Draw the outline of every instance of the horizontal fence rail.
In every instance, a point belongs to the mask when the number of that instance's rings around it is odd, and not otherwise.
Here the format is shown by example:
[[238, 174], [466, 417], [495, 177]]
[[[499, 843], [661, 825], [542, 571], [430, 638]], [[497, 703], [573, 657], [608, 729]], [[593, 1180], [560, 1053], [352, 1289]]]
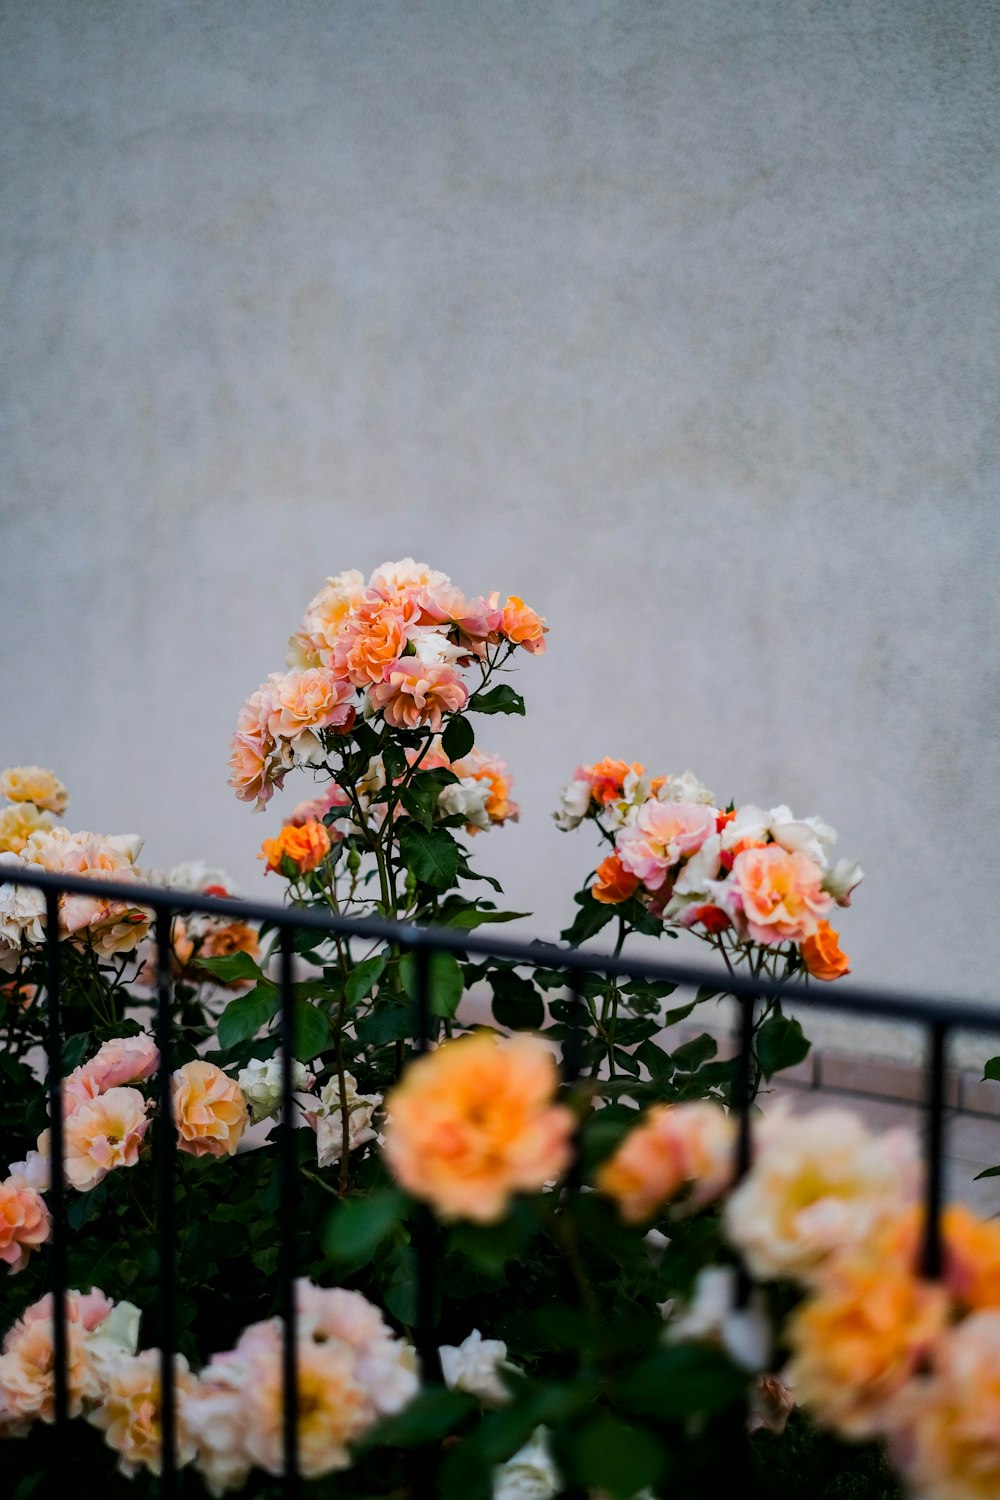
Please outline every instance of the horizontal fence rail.
[[[430, 989], [430, 954], [436, 950], [558, 970], [566, 975], [570, 1023], [562, 1047], [563, 1079], [572, 1085], [580, 1076], [587, 1011], [580, 994], [581, 975], [594, 973], [712, 992], [734, 1001], [737, 1045], [734, 1099], [739, 1121], [736, 1149], [736, 1178], [749, 1170], [752, 1146], [750, 1068], [755, 1009], [760, 1001], [787, 1001], [796, 1007], [917, 1023], [925, 1032], [924, 1103], [926, 1112], [923, 1271], [931, 1279], [940, 1274], [947, 1043], [950, 1032], [961, 1029], [1000, 1034], [1000, 1006], [848, 984], [819, 992], [799, 982], [741, 975], [712, 966], [650, 958], [630, 959], [543, 942], [481, 936], [463, 929], [419, 926], [374, 917], [354, 918], [278, 905], [0, 864], [0, 883], [33, 887], [45, 892], [47, 923], [45, 951], [47, 1088], [51, 1136], [51, 1240], [49, 1264], [53, 1303], [54, 1469], [58, 1470], [68, 1417], [67, 1232], [64, 1154], [59, 897], [64, 894], [100, 896], [152, 911], [157, 954], [155, 985], [155, 1039], [159, 1050], [158, 1107], [154, 1148], [156, 1178], [161, 1390], [162, 1496], [174, 1497], [178, 1487], [174, 1349], [176, 1325], [173, 1224], [176, 1147], [172, 1105], [173, 979], [170, 966], [172, 917], [193, 912], [271, 925], [277, 933], [278, 1034], [281, 1058], [281, 1111], [278, 1134], [280, 1238], [278, 1286], [282, 1324], [283, 1492], [287, 1500], [299, 1495], [297, 1370], [296, 1366], [295, 1235], [299, 1190], [294, 1131], [293, 1042], [294, 939], [297, 932], [389, 942], [415, 955], [416, 1053], [430, 1049], [434, 1029]], [[417, 1286], [416, 1346], [425, 1382], [442, 1380], [434, 1323], [438, 1247], [431, 1210], [423, 1209], [414, 1224]], [[733, 1464], [746, 1462], [745, 1425], [734, 1443]], [[737, 1277], [736, 1298], [742, 1303], [750, 1293], [746, 1274]], [[578, 1181], [578, 1164], [572, 1165], [569, 1179]]]

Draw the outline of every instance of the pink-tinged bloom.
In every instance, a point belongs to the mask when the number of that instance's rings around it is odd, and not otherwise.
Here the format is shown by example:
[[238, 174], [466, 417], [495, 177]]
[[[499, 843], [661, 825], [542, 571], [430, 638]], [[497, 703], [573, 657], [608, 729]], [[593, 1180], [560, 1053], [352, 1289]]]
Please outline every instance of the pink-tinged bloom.
[[146, 1032], [132, 1036], [113, 1039], [103, 1044], [91, 1060], [74, 1070], [64, 1082], [64, 1099], [82, 1101], [95, 1098], [113, 1088], [146, 1080], [157, 1070], [159, 1055], [155, 1042]]
[[822, 888], [823, 870], [803, 853], [788, 853], [776, 843], [762, 847], [745, 849], [735, 856], [731, 880], [732, 895], [743, 914], [749, 936], [758, 942], [776, 945], [786, 941], [800, 942], [816, 933], [820, 920], [829, 915], [833, 900]]
[[22, 1178], [11, 1176], [0, 1183], [0, 1261], [4, 1262], [12, 1274], [21, 1271], [27, 1264], [30, 1252], [48, 1241], [51, 1227], [50, 1217], [42, 1197]]
[[348, 622], [336, 644], [332, 658], [333, 668], [340, 677], [356, 687], [365, 688], [381, 679], [386, 665], [403, 654], [412, 629], [417, 621], [417, 607], [414, 601], [397, 607], [376, 596], [366, 596], [365, 600]]
[[545, 620], [516, 596], [509, 596], [502, 607], [500, 633], [513, 644], [519, 645], [532, 654], [539, 654], [545, 651], [544, 637], [548, 629]]
[[300, 628], [290, 643], [289, 663], [296, 666], [321, 665], [328, 661], [330, 653], [349, 619], [351, 612], [360, 602], [365, 590], [364, 578], [359, 571], [350, 570], [327, 580], [325, 584], [308, 605]]
[[178, 1133], [179, 1149], [195, 1156], [210, 1155], [218, 1157], [233, 1154], [248, 1122], [247, 1105], [238, 1084], [215, 1065], [196, 1059], [175, 1071], [172, 1080], [174, 1117]]
[[267, 723], [268, 732], [273, 739], [293, 740], [305, 731], [332, 729], [343, 731], [350, 728], [355, 719], [354, 690], [344, 679], [326, 668], [312, 667], [301, 671], [275, 675], [272, 679], [272, 701]]
[[442, 572], [432, 569], [425, 563], [407, 557], [396, 562], [385, 562], [371, 574], [368, 587], [369, 593], [389, 602], [397, 604], [414, 600], [422, 593], [428, 590], [435, 590], [450, 583], [450, 579]]
[[[323, 821], [327, 813], [335, 809], [349, 808], [351, 804], [347, 792], [336, 782], [331, 781], [327, 789], [317, 797], [299, 802], [285, 820], [286, 825], [301, 826], [313, 821]], [[344, 836], [330, 827], [331, 837], [336, 838]]]
[[87, 1191], [97, 1185], [112, 1169], [136, 1166], [140, 1147], [148, 1127], [147, 1102], [139, 1091], [133, 1088], [116, 1087], [78, 1106], [65, 1121], [65, 1174], [70, 1184], [81, 1191]]
[[273, 794], [274, 787], [282, 785], [286, 769], [272, 760], [273, 742], [238, 731], [232, 740], [229, 759], [230, 775], [228, 783], [234, 790], [238, 799], [245, 802], [254, 802], [258, 811], [263, 809]]
[[503, 615], [500, 609], [482, 596], [469, 601], [458, 588], [451, 585], [442, 585], [435, 589], [424, 590], [418, 597], [421, 624], [455, 625], [460, 643], [473, 655], [482, 655], [487, 640], [501, 628]]
[[653, 800], [643, 805], [638, 814], [635, 824], [621, 829], [616, 836], [616, 850], [623, 866], [641, 880], [648, 890], [654, 891], [661, 887], [669, 872], [685, 857], [696, 853], [709, 837], [715, 835], [716, 823], [714, 810], [702, 803], [664, 802]]
[[[54, 1421], [54, 1405], [52, 1296], [50, 1292], [27, 1308], [21, 1319], [7, 1332], [0, 1357], [0, 1435], [23, 1436], [35, 1420]], [[67, 1292], [67, 1373], [70, 1416], [80, 1415], [85, 1403], [95, 1402], [101, 1395], [100, 1371], [89, 1352], [87, 1334], [101, 1324], [111, 1311], [112, 1303], [97, 1290], [84, 1297], [77, 1291]]]
[[735, 1128], [732, 1121], [718, 1105], [702, 1102], [655, 1106], [627, 1136], [597, 1174], [596, 1186], [615, 1200], [625, 1221], [638, 1224], [649, 1219], [684, 1188], [688, 1190], [687, 1207], [700, 1208], [717, 1198], [731, 1182], [734, 1168]]
[[454, 670], [446, 666], [427, 666], [413, 657], [394, 660], [385, 667], [384, 680], [370, 687], [369, 698], [374, 709], [383, 713], [386, 723], [396, 728], [414, 728], [427, 724], [435, 733], [441, 730], [444, 713], [459, 712], [469, 700], [468, 689]]
[[[142, 847], [142, 840], [134, 835], [98, 835], [88, 832], [71, 833], [61, 827], [33, 836], [25, 850], [25, 858], [51, 872], [91, 876], [96, 883], [103, 879], [125, 884], [138, 879], [135, 862]], [[60, 901], [60, 927], [69, 936], [84, 936], [101, 955], [134, 951], [148, 931], [149, 914], [127, 903], [102, 897], [98, 884], [94, 896], [65, 895]]]

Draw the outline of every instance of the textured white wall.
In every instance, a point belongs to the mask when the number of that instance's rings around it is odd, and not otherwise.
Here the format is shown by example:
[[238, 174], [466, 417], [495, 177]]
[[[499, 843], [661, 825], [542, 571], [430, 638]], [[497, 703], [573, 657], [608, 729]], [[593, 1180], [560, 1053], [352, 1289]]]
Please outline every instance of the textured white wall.
[[280, 659], [304, 603], [327, 573], [412, 552], [451, 572], [467, 591], [518, 591], [549, 615], [551, 652], [519, 675], [531, 718], [494, 726], [518, 780], [524, 820], [475, 849], [546, 934], [560, 926], [591, 846], [555, 832], [548, 813], [575, 763], [611, 752], [701, 774], [719, 793], [826, 815], [870, 875], [843, 927], [861, 978], [996, 994], [997, 696], [998, 51], [994, 0], [287, 0], [4, 0], [0, 3], [3, 646], [0, 760], [48, 762], [72, 785], [74, 825], [145, 833], [150, 864], [204, 854], [258, 887], [254, 852], [277, 818], [253, 818], [225, 789], [226, 744], [239, 701]]

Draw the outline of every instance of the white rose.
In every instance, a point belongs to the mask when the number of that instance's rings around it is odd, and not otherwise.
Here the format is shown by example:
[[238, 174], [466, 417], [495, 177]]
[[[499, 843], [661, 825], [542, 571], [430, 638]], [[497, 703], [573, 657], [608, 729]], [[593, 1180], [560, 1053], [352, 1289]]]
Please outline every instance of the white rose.
[[[325, 1167], [341, 1159], [343, 1151], [343, 1117], [339, 1080], [336, 1075], [321, 1090], [318, 1106], [309, 1112], [308, 1119], [316, 1128], [318, 1166]], [[381, 1095], [362, 1095], [357, 1092], [356, 1080], [348, 1071], [345, 1076], [346, 1105], [348, 1117], [348, 1150], [352, 1151], [361, 1145], [376, 1138], [376, 1132], [371, 1125], [372, 1116], [382, 1101]]]
[[679, 801], [712, 805], [715, 800], [714, 795], [689, 769], [678, 776], [667, 776], [656, 793], [660, 801]]
[[497, 1340], [484, 1340], [477, 1328], [458, 1346], [442, 1346], [439, 1351], [445, 1384], [451, 1389], [463, 1391], [476, 1397], [488, 1405], [501, 1405], [510, 1400], [510, 1394], [499, 1375], [500, 1368], [507, 1367], [507, 1348], [504, 1342]]
[[830, 851], [837, 838], [836, 831], [817, 817], [796, 820], [787, 806], [782, 805], [771, 810], [768, 815], [770, 831], [775, 842], [790, 853], [802, 853], [823, 869], [828, 865]]
[[[28, 886], [19, 886], [5, 881], [0, 886], [0, 940], [14, 950], [20, 949], [26, 941], [39, 943], [44, 940], [46, 903], [45, 892]], [[24, 868], [27, 862], [17, 856], [6, 854], [0, 857], [0, 864], [4, 867], [14, 866]]]
[[727, 851], [743, 840], [764, 842], [769, 831], [769, 814], [752, 804], [747, 804], [737, 810], [734, 817], [726, 824], [722, 831], [722, 848]]
[[529, 1442], [503, 1464], [495, 1468], [493, 1474], [493, 1500], [553, 1500], [562, 1486], [562, 1480], [553, 1462], [547, 1443], [547, 1430], [541, 1426], [536, 1428]]
[[126, 1300], [115, 1304], [108, 1316], [92, 1331], [84, 1335], [85, 1346], [97, 1370], [102, 1385], [106, 1385], [112, 1369], [122, 1357], [131, 1357], [137, 1353], [141, 1314], [140, 1309]]
[[481, 829], [489, 829], [490, 820], [486, 805], [490, 792], [489, 784], [473, 777], [466, 777], [443, 788], [437, 803], [438, 813], [443, 816], [461, 816], [465, 822]]
[[[238, 1075], [237, 1083], [247, 1102], [254, 1123], [275, 1116], [280, 1108], [282, 1092], [281, 1057], [273, 1057], [266, 1060], [253, 1059]], [[308, 1086], [308, 1072], [300, 1061], [292, 1060], [292, 1077], [293, 1089], [302, 1090]]]
[[562, 789], [560, 796], [560, 808], [553, 816], [558, 827], [564, 831], [570, 831], [578, 826], [587, 814], [591, 798], [591, 786], [587, 780], [575, 780]]
[[416, 628], [410, 636], [416, 657], [424, 665], [452, 664], [464, 658], [468, 658], [468, 650], [457, 645], [448, 639], [446, 626], [425, 626]]
[[846, 907], [850, 905], [853, 892], [863, 878], [863, 870], [857, 862], [841, 859], [827, 873], [823, 881], [823, 888], [831, 895], [839, 906]]
[[706, 1267], [698, 1274], [692, 1299], [679, 1314], [669, 1318], [667, 1336], [669, 1342], [706, 1342], [722, 1347], [737, 1364], [750, 1371], [759, 1371], [766, 1367], [770, 1351], [770, 1331], [762, 1303], [756, 1296], [747, 1308], [737, 1309], [735, 1305], [735, 1275], [732, 1267]]

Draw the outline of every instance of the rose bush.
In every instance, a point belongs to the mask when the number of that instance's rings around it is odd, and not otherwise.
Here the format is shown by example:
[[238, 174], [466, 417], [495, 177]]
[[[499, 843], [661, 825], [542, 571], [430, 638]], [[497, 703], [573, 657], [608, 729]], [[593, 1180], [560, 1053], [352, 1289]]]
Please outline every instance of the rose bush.
[[[669, 1028], [725, 989], [728, 972], [830, 982], [848, 969], [829, 918], [849, 903], [861, 870], [832, 856], [833, 829], [783, 808], [721, 806], [691, 774], [658, 777], [611, 759], [580, 768], [560, 799], [559, 826], [593, 825], [605, 847], [563, 939], [579, 948], [613, 925], [618, 954], [633, 935], [699, 938], [718, 957], [718, 989], [673, 1002], [673, 984], [608, 979], [595, 962], [569, 991], [557, 944], [541, 945], [533, 967], [456, 950], [429, 956], [430, 1049], [416, 1058], [418, 968], [399, 941], [365, 943], [301, 929], [295, 936], [294, 1140], [302, 1190], [296, 1223], [281, 1225], [274, 1126], [281, 1095], [273, 932], [233, 917], [183, 912], [185, 896], [235, 894], [226, 874], [198, 862], [142, 875], [138, 839], [66, 831], [66, 788], [39, 767], [12, 768], [1, 777], [0, 854], [12, 875], [27, 865], [91, 876], [95, 894], [59, 900], [69, 1271], [70, 1459], [103, 1495], [153, 1495], [161, 1460], [154, 1139], [159, 1055], [150, 1033], [150, 988], [158, 962], [143, 904], [101, 900], [100, 881], [167, 883], [178, 892], [168, 957], [176, 1009], [171, 1089], [176, 1140], [177, 1448], [186, 1494], [277, 1496], [282, 1465], [281, 1339], [276, 1280], [281, 1233], [293, 1234], [298, 1270], [299, 1450], [309, 1495], [406, 1496], [423, 1475], [446, 1500], [541, 1500], [564, 1491], [625, 1499], [714, 1494], [735, 1433], [750, 1429], [760, 1494], [778, 1494], [774, 1445], [791, 1445], [799, 1483], [805, 1442], [895, 1493], [879, 1447], [847, 1448], [855, 1440], [885, 1445], [915, 1496], [984, 1497], [1000, 1472], [995, 1326], [1000, 1314], [1000, 1230], [956, 1209], [944, 1221], [944, 1277], [932, 1285], [919, 1276], [921, 1169], [908, 1136], [874, 1136], [848, 1115], [768, 1113], [747, 1176], [735, 1182], [734, 1067], [707, 1033], [677, 1046]], [[504, 670], [545, 649], [545, 621], [516, 596], [467, 597], [441, 573], [410, 559], [330, 579], [306, 608], [285, 664], [245, 700], [229, 760], [235, 795], [267, 812], [289, 777], [312, 779], [311, 793], [268, 827], [260, 857], [293, 908], [439, 924], [457, 935], [519, 915], [496, 907], [497, 882], [471, 864], [480, 834], [518, 817], [505, 764], [476, 742], [482, 717], [525, 712]], [[47, 1299], [50, 1149], [43, 1076], [46, 902], [15, 878], [1, 886], [0, 1174], [0, 1436], [11, 1495], [27, 1500], [45, 1473], [53, 1408], [51, 1299]], [[753, 1029], [753, 1090], [806, 1054], [799, 1022], [769, 1004]], [[415, 1242], [431, 1235], [439, 1367], [420, 1368]], [[572, 1028], [578, 1055], [569, 1081], [558, 1055]]]

